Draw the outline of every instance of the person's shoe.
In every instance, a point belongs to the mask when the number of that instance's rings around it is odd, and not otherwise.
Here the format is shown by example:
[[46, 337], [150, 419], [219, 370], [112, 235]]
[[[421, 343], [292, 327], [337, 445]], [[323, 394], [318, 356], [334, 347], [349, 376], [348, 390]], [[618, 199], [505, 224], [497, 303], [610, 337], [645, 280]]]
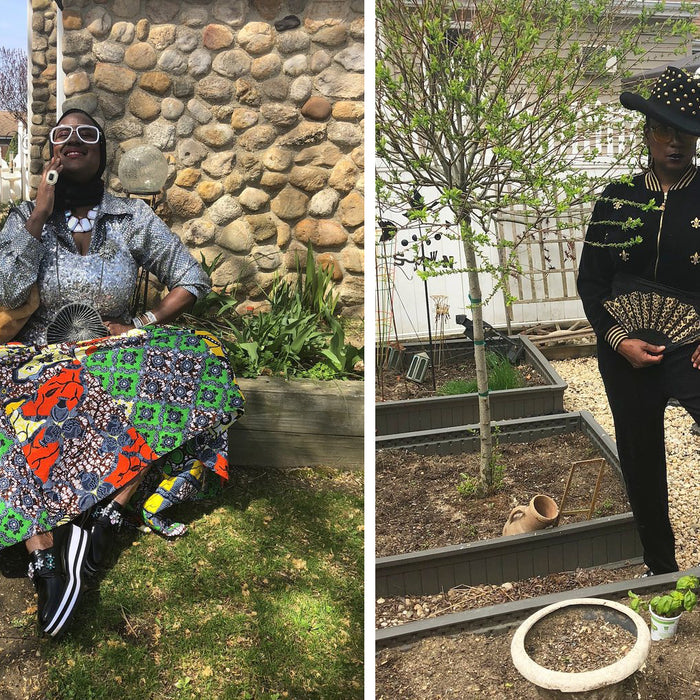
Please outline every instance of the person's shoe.
[[113, 547], [114, 532], [119, 530], [124, 522], [123, 507], [114, 500], [105, 505], [95, 508], [87, 526], [90, 534], [90, 540], [84, 565], [85, 571], [88, 575], [93, 576], [106, 567]]
[[37, 614], [40, 627], [44, 629], [49, 621], [55, 617], [61, 603], [65, 589], [64, 577], [58, 567], [56, 547], [52, 547], [45, 549], [37, 549], [30, 553], [29, 557], [28, 576], [33, 583], [38, 595]]
[[189, 531], [185, 523], [175, 522], [157, 514], [151, 513], [144, 508], [142, 511], [142, 517], [145, 524], [155, 533], [167, 539], [177, 538], [184, 535]]
[[655, 575], [653, 571], [651, 569], [647, 568], [646, 569], [643, 573], [636, 577], [639, 578], [646, 578], [651, 577]]
[[46, 550], [35, 550], [30, 556], [29, 575], [38, 591], [38, 618], [41, 629], [47, 634], [54, 637], [60, 634], [66, 627], [76, 610], [82, 586], [81, 571], [87, 549], [89, 533], [76, 525], [69, 525], [66, 539], [57, 558], [56, 545]]

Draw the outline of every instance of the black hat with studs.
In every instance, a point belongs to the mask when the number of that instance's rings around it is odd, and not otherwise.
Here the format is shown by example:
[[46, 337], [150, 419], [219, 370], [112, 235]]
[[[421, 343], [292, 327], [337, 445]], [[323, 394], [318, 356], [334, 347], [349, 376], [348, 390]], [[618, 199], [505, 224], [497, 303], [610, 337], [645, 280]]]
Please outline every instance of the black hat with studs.
[[621, 104], [626, 108], [638, 111], [664, 124], [674, 127], [680, 131], [695, 135], [700, 137], [700, 81], [681, 69], [669, 65], [652, 86], [650, 97], [646, 99], [639, 94], [628, 92], [623, 92], [620, 97]]

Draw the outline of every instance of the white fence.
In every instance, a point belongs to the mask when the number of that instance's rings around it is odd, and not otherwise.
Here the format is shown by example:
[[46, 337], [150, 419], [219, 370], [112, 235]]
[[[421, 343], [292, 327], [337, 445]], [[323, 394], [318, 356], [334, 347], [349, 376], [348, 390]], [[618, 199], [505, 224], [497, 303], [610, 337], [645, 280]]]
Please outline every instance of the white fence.
[[18, 125], [17, 139], [18, 153], [9, 163], [0, 157], [0, 203], [28, 199], [29, 195], [29, 138], [25, 128], [21, 122]]

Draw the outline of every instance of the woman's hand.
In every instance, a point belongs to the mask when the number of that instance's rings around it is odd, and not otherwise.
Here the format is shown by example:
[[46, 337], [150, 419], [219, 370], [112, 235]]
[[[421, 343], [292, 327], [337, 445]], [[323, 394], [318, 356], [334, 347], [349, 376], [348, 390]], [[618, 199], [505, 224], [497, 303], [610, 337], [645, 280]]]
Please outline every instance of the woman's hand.
[[35, 203], [35, 211], [44, 215], [47, 219], [53, 211], [54, 203], [55, 185], [51, 184], [47, 181], [47, 175], [50, 170], [55, 170], [59, 175], [63, 167], [59, 158], [54, 155], [44, 167], [41, 181], [38, 187]]
[[133, 329], [135, 327], [131, 324], [124, 324], [116, 321], [104, 320], [103, 322], [109, 332], [109, 336], [114, 336], [123, 334]]
[[[642, 368], [659, 364], [663, 358], [663, 352], [666, 346], [653, 345], [639, 339], [628, 338], [622, 341], [617, 348], [617, 352], [621, 354], [634, 368]], [[700, 347], [696, 352], [700, 359]]]
[[699, 369], [700, 369], [700, 344], [694, 351], [691, 357], [691, 362], [694, 368]]
[[54, 185], [47, 181], [47, 175], [50, 170], [54, 170], [60, 173], [62, 169], [61, 163], [59, 157], [52, 157], [44, 167], [42, 178], [37, 190], [37, 194], [34, 208], [29, 217], [25, 223], [25, 227], [30, 234], [38, 240], [41, 240], [41, 236], [44, 225], [53, 212], [55, 192]]

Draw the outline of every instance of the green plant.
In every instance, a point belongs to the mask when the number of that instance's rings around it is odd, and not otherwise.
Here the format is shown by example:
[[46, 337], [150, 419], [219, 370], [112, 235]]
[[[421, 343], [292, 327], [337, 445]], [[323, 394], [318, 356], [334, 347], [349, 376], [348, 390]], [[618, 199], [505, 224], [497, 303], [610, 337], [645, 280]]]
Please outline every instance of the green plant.
[[[524, 381], [517, 368], [513, 366], [507, 358], [497, 352], [487, 352], [486, 357], [488, 376], [488, 386], [490, 391], [518, 388], [524, 386]], [[436, 392], [441, 395], [452, 395], [477, 392], [477, 384], [476, 379], [469, 380], [459, 379], [446, 382]]]
[[303, 368], [305, 364], [312, 365], [321, 352], [327, 339], [327, 332], [320, 328], [316, 317], [302, 308], [300, 300], [289, 306], [276, 306], [274, 300], [270, 312], [240, 316], [240, 327], [234, 326], [231, 329], [236, 341], [231, 349], [233, 368], [244, 376], [256, 376], [262, 373], [287, 375]]
[[336, 371], [341, 374], [352, 374], [357, 363], [363, 360], [364, 353], [362, 348], [357, 348], [350, 343], [345, 342], [345, 336], [343, 327], [337, 318], [330, 317], [329, 322], [332, 333], [328, 347], [321, 350], [322, 354]]
[[[186, 324], [212, 332], [226, 345], [234, 371], [240, 376], [253, 377], [263, 374], [322, 378], [326, 379], [341, 378], [355, 374], [355, 366], [363, 357], [363, 349], [346, 342], [343, 325], [336, 316], [338, 298], [332, 280], [332, 273], [316, 263], [309, 247], [304, 267], [298, 266], [295, 278], [280, 278], [275, 281], [267, 297], [270, 310], [240, 314], [236, 310], [240, 302], [235, 295], [235, 282], [218, 290], [213, 290], [205, 297], [197, 302], [189, 313], [180, 317]], [[202, 257], [202, 268], [210, 275], [221, 263], [221, 256], [217, 256], [210, 264]]]
[[[668, 593], [654, 596], [649, 602], [649, 606], [654, 613], [662, 617], [675, 618], [684, 611], [692, 611], [697, 603], [697, 596], [693, 589], [697, 589], [700, 585], [700, 581], [697, 576], [687, 575], [681, 577], [677, 580], [675, 589]], [[632, 591], [627, 591], [630, 599], [630, 607], [637, 613], [643, 606], [644, 600]]]
[[[493, 491], [498, 491], [503, 485], [505, 466], [503, 462], [503, 456], [499, 448], [498, 436], [499, 430], [498, 426], [494, 426], [492, 431], [493, 445], [493, 450], [491, 454], [491, 458], [492, 462], [490, 466], [494, 476], [493, 481]], [[465, 473], [460, 473], [461, 481], [457, 484], [456, 489], [462, 496], [469, 497], [475, 495], [483, 495], [480, 480]]]

